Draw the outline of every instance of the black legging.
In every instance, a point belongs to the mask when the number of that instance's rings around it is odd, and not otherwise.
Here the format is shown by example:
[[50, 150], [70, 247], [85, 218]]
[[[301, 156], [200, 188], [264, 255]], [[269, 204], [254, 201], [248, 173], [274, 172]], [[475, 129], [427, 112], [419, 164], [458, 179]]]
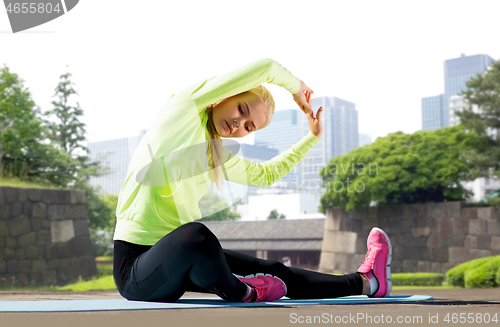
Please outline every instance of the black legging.
[[287, 297], [294, 299], [323, 298], [330, 298], [351, 295], [360, 295], [362, 291], [362, 279], [358, 273], [339, 276], [320, 273], [293, 267], [287, 267], [278, 261], [258, 259], [252, 256], [229, 250], [223, 250], [216, 236], [203, 224], [195, 222], [183, 225], [165, 236], [152, 246], [143, 246], [121, 241], [114, 241], [114, 277], [120, 294], [127, 299], [132, 300], [164, 302], [173, 302], [180, 298], [186, 291], [218, 293], [224, 299], [230, 301], [240, 301], [246, 293], [247, 287], [232, 274], [245, 275], [260, 273], [270, 274], [281, 278], [287, 286]]

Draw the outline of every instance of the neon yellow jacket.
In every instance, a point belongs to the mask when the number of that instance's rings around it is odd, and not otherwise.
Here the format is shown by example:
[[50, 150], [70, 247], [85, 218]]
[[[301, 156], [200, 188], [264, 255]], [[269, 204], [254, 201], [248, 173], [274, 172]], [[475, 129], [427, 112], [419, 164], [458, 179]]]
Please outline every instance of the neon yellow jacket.
[[[206, 126], [208, 117], [204, 110], [210, 105], [229, 97], [246, 91], [264, 83], [272, 83], [285, 88], [293, 94], [300, 90], [300, 80], [272, 59], [261, 59], [220, 76], [211, 78], [187, 88], [171, 97], [165, 106], [157, 115], [139, 144], [129, 164], [126, 179], [120, 191], [116, 213], [117, 219], [114, 240], [120, 240], [143, 245], [153, 245], [165, 235], [181, 225], [201, 218], [198, 202], [214, 182], [213, 172], [208, 165], [206, 155], [206, 143], [209, 138]], [[253, 186], [268, 186], [285, 176], [304, 158], [308, 150], [320, 140], [310, 132], [286, 151], [268, 161], [261, 163], [255, 163], [223, 149], [223, 160], [224, 178], [232, 182]]]

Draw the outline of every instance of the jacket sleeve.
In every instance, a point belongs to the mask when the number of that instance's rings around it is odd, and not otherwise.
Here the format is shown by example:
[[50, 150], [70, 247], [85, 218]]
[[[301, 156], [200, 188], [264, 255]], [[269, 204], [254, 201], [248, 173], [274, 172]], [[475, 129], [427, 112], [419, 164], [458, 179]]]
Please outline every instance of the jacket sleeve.
[[271, 83], [283, 87], [293, 94], [299, 92], [301, 84], [299, 79], [291, 74], [288, 70], [272, 59], [264, 58], [235, 69], [224, 74], [194, 85], [173, 96], [169, 101], [176, 102], [195, 102], [198, 109], [201, 110], [212, 104], [216, 103], [224, 99], [249, 90], [264, 83]]
[[306, 154], [319, 140], [315, 135], [310, 132], [290, 148], [272, 159], [261, 163], [256, 163], [245, 159], [237, 155], [232, 154], [229, 150], [223, 148], [224, 172], [224, 178], [229, 181], [250, 186], [269, 186], [290, 173], [300, 162], [304, 158]]

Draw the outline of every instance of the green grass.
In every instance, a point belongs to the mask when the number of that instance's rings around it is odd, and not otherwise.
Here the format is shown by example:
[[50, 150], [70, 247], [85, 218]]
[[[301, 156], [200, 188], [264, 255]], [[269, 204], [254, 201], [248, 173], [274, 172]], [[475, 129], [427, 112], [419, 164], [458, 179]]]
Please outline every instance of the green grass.
[[117, 289], [112, 275], [109, 275], [87, 281], [83, 281], [73, 284], [62, 287], [57, 288], [56, 290], [68, 290], [80, 292], [86, 291], [97, 290], [115, 290]]
[[23, 181], [19, 179], [15, 178], [10, 178], [0, 177], [0, 187], [4, 186], [5, 187], [10, 187], [27, 188], [31, 188], [52, 189], [59, 189], [58, 187], [51, 185], [46, 185], [27, 181]]

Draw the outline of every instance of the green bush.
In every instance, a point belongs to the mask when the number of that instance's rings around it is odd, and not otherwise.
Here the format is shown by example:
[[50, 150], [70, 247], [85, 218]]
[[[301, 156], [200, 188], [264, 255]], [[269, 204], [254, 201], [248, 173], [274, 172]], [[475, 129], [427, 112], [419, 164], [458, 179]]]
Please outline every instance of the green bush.
[[447, 281], [449, 285], [470, 288], [474, 288], [478, 287], [483, 288], [500, 286], [500, 274], [500, 256], [489, 257], [481, 258], [463, 263], [449, 270], [446, 275]]
[[391, 279], [393, 286], [441, 286], [443, 281], [443, 275], [438, 273], [393, 273]]

